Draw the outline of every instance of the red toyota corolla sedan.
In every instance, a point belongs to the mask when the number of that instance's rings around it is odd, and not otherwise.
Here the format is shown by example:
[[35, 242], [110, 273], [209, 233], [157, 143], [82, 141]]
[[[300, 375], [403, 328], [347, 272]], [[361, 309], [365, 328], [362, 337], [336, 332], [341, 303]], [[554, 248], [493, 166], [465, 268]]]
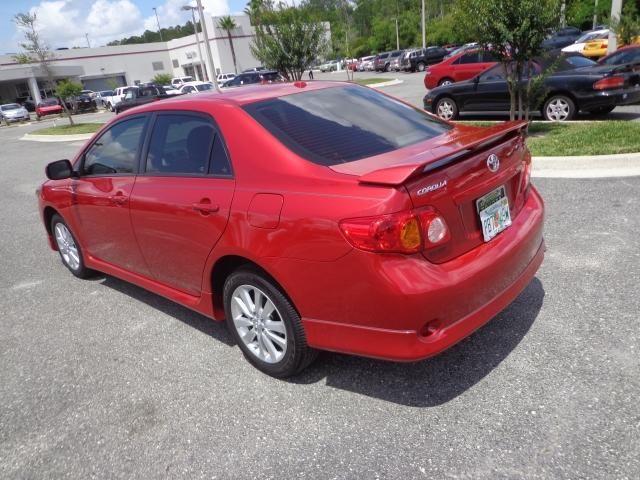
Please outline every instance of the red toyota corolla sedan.
[[531, 158], [525, 143], [525, 123], [507, 123], [490, 128], [454, 125], [371, 89], [346, 83], [298, 83], [241, 88], [224, 94], [211, 93], [165, 100], [127, 111], [103, 127], [74, 157], [47, 165], [47, 180], [39, 190], [39, 207], [51, 245], [74, 276], [85, 277], [95, 270], [124, 279], [217, 320], [224, 320], [249, 361], [268, 374], [281, 377], [296, 373], [311, 362], [320, 349], [400, 361], [413, 361], [435, 355], [469, 335], [509, 304], [529, 283], [543, 260], [543, 201], [530, 182]]

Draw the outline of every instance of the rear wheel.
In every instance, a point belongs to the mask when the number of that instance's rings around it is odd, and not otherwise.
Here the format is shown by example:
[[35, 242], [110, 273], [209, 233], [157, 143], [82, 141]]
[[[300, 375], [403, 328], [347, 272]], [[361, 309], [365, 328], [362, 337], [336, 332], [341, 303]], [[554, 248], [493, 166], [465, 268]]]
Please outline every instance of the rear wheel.
[[386, 64], [384, 68], [384, 72], [389, 72], [390, 66], [389, 64]]
[[557, 122], [567, 121], [573, 119], [576, 113], [576, 109], [575, 104], [571, 98], [563, 95], [553, 95], [545, 102], [542, 113], [545, 120]]
[[417, 70], [420, 72], [424, 72], [424, 71], [426, 67], [425, 63], [421, 62], [420, 61], [417, 65]]
[[317, 357], [317, 351], [308, 346], [300, 317], [292, 304], [274, 282], [256, 268], [242, 267], [230, 275], [226, 280], [223, 291], [224, 306], [227, 325], [247, 360], [261, 371], [275, 377], [282, 378], [296, 374], [308, 366]]
[[438, 86], [445, 86], [450, 85], [453, 83], [454, 83], [452, 79], [448, 78], [444, 78], [439, 81]]
[[85, 267], [82, 251], [79, 244], [69, 228], [60, 215], [56, 214], [52, 216], [51, 225], [51, 230], [60, 256], [63, 263], [71, 272], [75, 276], [81, 278], [87, 278], [94, 272]]
[[454, 120], [458, 118], [458, 108], [456, 102], [452, 98], [448, 97], [443, 97], [437, 101], [435, 113], [441, 118], [445, 120]]

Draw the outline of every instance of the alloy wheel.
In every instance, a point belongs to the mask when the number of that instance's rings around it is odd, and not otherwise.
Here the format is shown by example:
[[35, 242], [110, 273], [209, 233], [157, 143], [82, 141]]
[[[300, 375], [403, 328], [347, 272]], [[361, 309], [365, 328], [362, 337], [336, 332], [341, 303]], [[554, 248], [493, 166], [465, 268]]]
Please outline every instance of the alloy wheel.
[[273, 302], [263, 291], [252, 285], [240, 285], [233, 291], [231, 299], [231, 312], [233, 323], [241, 340], [255, 357], [266, 363], [278, 363], [286, 353], [287, 345], [287, 334], [286, 327], [278, 310]]
[[446, 120], [450, 120], [454, 117], [455, 111], [455, 107], [450, 99], [442, 99], [438, 104], [437, 109], [437, 113], [439, 117]]
[[553, 121], [564, 121], [569, 117], [570, 113], [570, 106], [567, 101], [561, 98], [556, 98], [549, 102], [546, 109], [547, 118]]
[[453, 83], [452, 81], [447, 79], [448, 80], [443, 80], [440, 84], [440, 86], [447, 86], [452, 84]]
[[74, 239], [67, 227], [62, 223], [57, 223], [55, 226], [55, 233], [56, 243], [63, 260], [68, 267], [73, 270], [78, 270], [80, 266], [80, 255]]

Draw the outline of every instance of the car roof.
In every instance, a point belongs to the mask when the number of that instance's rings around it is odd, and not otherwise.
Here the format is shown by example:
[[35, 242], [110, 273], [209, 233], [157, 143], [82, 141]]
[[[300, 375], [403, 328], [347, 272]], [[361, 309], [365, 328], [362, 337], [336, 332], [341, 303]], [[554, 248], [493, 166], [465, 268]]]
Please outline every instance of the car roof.
[[343, 87], [351, 84], [346, 82], [324, 81], [315, 81], [311, 82], [279, 83], [261, 85], [251, 85], [227, 90], [220, 92], [213, 90], [202, 92], [196, 96], [179, 96], [175, 98], [166, 99], [158, 103], [147, 104], [128, 111], [134, 111], [139, 113], [145, 111], [152, 111], [161, 106], [169, 105], [177, 108], [191, 107], [203, 102], [213, 102], [217, 104], [227, 104], [241, 106], [252, 103], [310, 91], [322, 90], [328, 88]]

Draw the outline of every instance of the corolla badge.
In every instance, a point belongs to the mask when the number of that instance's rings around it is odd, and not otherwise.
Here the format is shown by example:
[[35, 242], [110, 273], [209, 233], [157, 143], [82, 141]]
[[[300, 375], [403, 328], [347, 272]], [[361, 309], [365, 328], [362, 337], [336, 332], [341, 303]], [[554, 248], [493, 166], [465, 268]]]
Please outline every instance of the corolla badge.
[[416, 192], [418, 196], [422, 196], [430, 192], [437, 190], [446, 186], [447, 185], [447, 181], [448, 180], [444, 179], [436, 183], [431, 184], [421, 188]]
[[487, 167], [491, 172], [495, 172], [499, 169], [500, 163], [499, 157], [494, 154], [492, 154], [488, 156], [486, 163], [487, 163]]

